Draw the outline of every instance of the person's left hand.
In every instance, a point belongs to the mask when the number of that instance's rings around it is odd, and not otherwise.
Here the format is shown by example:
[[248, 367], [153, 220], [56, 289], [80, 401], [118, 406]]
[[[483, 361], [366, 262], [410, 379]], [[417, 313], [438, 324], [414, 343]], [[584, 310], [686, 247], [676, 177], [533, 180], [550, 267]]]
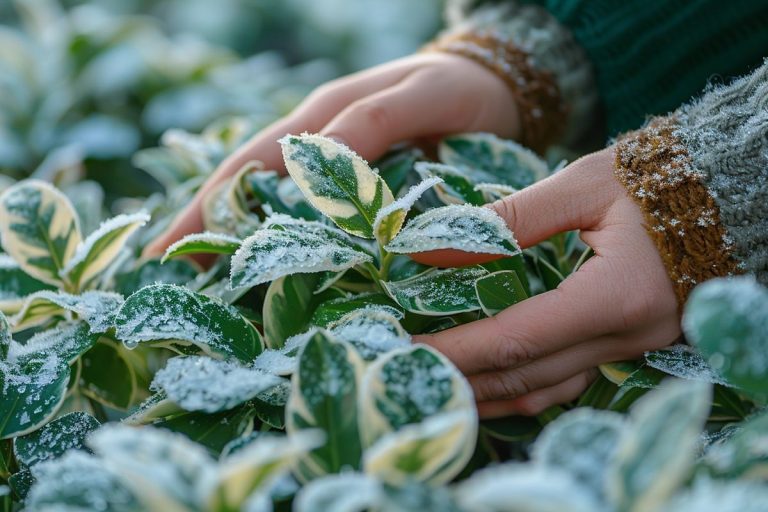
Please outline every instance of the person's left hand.
[[[678, 308], [673, 286], [655, 246], [645, 230], [643, 214], [614, 176], [614, 151], [607, 149], [580, 159], [554, 175], [491, 205], [507, 222], [523, 248], [536, 244], [560, 232], [579, 229], [582, 240], [594, 249], [595, 255], [554, 290], [527, 299], [491, 317], [434, 334], [414, 337], [414, 341], [429, 344], [448, 356], [467, 377], [473, 388], [481, 417], [495, 417], [515, 414], [536, 415], [550, 406], [574, 400], [587, 388], [596, 374], [596, 366], [608, 362], [637, 358], [645, 352], [669, 345], [680, 335]], [[412, 255], [416, 260], [435, 265], [466, 264], [466, 254], [444, 251]]]

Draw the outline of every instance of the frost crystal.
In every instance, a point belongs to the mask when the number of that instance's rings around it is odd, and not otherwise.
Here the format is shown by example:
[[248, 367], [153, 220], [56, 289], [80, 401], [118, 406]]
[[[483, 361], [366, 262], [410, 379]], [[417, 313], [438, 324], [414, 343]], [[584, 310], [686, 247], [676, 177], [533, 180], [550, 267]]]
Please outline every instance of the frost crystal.
[[350, 312], [337, 321], [329, 325], [330, 332], [339, 339], [346, 341], [355, 347], [365, 360], [374, 360], [378, 355], [394, 349], [410, 345], [410, 336], [402, 327], [396, 318], [385, 309], [393, 309], [388, 307], [371, 306]]
[[475, 282], [480, 278], [488, 275], [488, 271], [481, 267], [465, 267], [456, 269], [438, 270], [431, 270], [402, 281], [383, 283], [390, 296], [401, 306], [409, 311], [426, 315], [439, 316], [481, 309], [475, 290]]
[[451, 205], [430, 210], [412, 219], [386, 247], [388, 251], [399, 254], [423, 252], [440, 249], [456, 249], [468, 252], [513, 256], [521, 252], [513, 235], [502, 218], [488, 208], [464, 205]]
[[697, 380], [729, 386], [728, 382], [712, 368], [696, 350], [689, 346], [680, 344], [676, 344], [667, 349], [645, 353], [646, 364], [651, 367], [680, 378], [691, 380]]

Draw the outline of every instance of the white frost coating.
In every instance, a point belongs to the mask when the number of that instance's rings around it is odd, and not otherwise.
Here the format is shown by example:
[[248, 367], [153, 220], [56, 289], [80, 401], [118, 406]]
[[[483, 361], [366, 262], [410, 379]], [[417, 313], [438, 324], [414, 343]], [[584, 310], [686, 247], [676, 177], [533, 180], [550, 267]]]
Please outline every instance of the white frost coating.
[[369, 360], [375, 359], [377, 355], [388, 352], [397, 348], [410, 346], [411, 337], [401, 326], [397, 318], [382, 308], [373, 306], [355, 310], [345, 315], [328, 326], [331, 333], [337, 338], [348, 342], [356, 348], [364, 359]]
[[184, 409], [190, 411], [203, 411], [211, 413], [230, 409], [253, 398], [262, 392], [281, 383], [283, 379], [258, 370], [244, 367], [234, 362], [216, 360], [209, 357], [190, 356], [171, 358], [165, 367], [157, 372], [152, 382], [151, 389], [164, 391], [169, 399]]
[[116, 424], [107, 424], [92, 434], [87, 442], [105, 462], [108, 468], [118, 476], [121, 482], [135, 493], [147, 510], [162, 510], [172, 512], [199, 508], [207, 492], [215, 481], [216, 463], [201, 446], [182, 435], [165, 430], [148, 427], [135, 428]]
[[375, 479], [368, 475], [357, 473], [342, 473], [327, 476], [313, 480], [303, 487], [298, 493], [294, 502], [294, 512], [359, 512], [365, 510], [377, 510], [384, 495], [381, 484]]
[[489, 208], [464, 205], [450, 205], [432, 209], [410, 220], [398, 234], [386, 247], [388, 251], [400, 254], [422, 252], [440, 249], [456, 249], [468, 252], [513, 256], [521, 252], [513, 235], [502, 218]]
[[338, 241], [307, 233], [300, 234], [295, 232], [272, 229], [261, 229], [243, 241], [241, 246], [232, 258], [230, 282], [232, 288], [248, 287], [271, 281], [286, 275], [300, 273], [312, 273], [324, 271], [339, 271], [348, 269], [360, 264], [372, 261], [372, 257]]
[[[105, 269], [122, 249], [131, 234], [144, 225], [151, 219], [150, 215], [145, 212], [140, 212], [133, 214], [123, 214], [104, 221], [97, 230], [92, 233], [78, 245], [74, 254], [61, 271], [62, 276], [68, 276], [77, 269], [81, 274], [77, 279], [77, 283], [81, 285], [87, 283]], [[95, 246], [105, 238], [115, 236], [107, 245], [99, 247], [98, 251], [94, 252]], [[78, 269], [84, 265], [86, 267]]]
[[689, 380], [694, 380], [730, 386], [728, 382], [710, 366], [694, 348], [684, 344], [677, 344], [665, 349], [645, 353], [645, 360], [647, 365], [676, 377]]
[[[112, 292], [89, 290], [77, 296], [62, 292], [46, 291], [35, 292], [27, 297], [21, 310], [11, 320], [11, 324], [17, 327], [34, 325], [56, 313], [56, 307], [73, 312], [89, 325], [91, 334], [104, 332], [114, 325], [114, 319], [118, 310], [124, 301], [122, 295]], [[47, 304], [51, 307], [45, 308], [42, 315], [36, 314], [35, 309]]]
[[344, 231], [334, 226], [318, 221], [300, 219], [284, 214], [278, 213], [270, 216], [265, 220], [262, 226], [264, 228], [273, 228], [279, 226], [289, 231], [293, 231], [299, 233], [308, 233], [319, 236], [325, 239], [339, 241], [353, 246], [357, 248], [367, 242], [358, 238], [354, 238]]
[[555, 468], [547, 468], [533, 464], [509, 463], [481, 470], [457, 486], [456, 497], [460, 507], [468, 512], [505, 512], [511, 510], [546, 512], [595, 512], [603, 509], [600, 505], [582, 485], [568, 474]]
[[184, 248], [189, 244], [204, 243], [216, 247], [225, 247], [231, 245], [239, 245], [241, 241], [239, 238], [223, 233], [218, 233], [207, 231], [206, 232], [189, 234], [171, 245], [167, 248], [161, 262], [165, 262], [168, 258], [173, 257], [176, 252]]
[[481, 267], [466, 267], [453, 269], [440, 270], [432, 269], [402, 281], [382, 283], [389, 295], [401, 306], [406, 310], [424, 315], [439, 316], [477, 310], [481, 307], [475, 291], [475, 283], [478, 279], [489, 275], [488, 271]]
[[444, 181], [440, 177], [428, 177], [418, 184], [411, 187], [406, 194], [389, 204], [383, 207], [378, 211], [373, 224], [374, 233], [378, 234], [383, 222], [390, 222], [390, 216], [399, 216], [396, 229], [393, 228], [393, 232], [390, 236], [394, 236], [399, 230], [408, 212], [416, 201], [421, 197], [426, 190]]
[[262, 352], [255, 360], [252, 367], [275, 375], [289, 375], [293, 373], [298, 363], [298, 354], [311, 337], [318, 332], [318, 328], [312, 328], [305, 332], [289, 337], [281, 348], [277, 349], [268, 349]]
[[660, 508], [658, 512], [765, 512], [768, 501], [768, 487], [762, 482], [755, 480], [751, 481], [737, 480], [728, 481], [719, 479], [711, 479], [705, 476], [700, 476], [694, 482], [692, 487], [679, 493]]
[[501, 199], [518, 191], [516, 188], [508, 185], [488, 183], [480, 183], [474, 186], [474, 190], [482, 193], [486, 201], [490, 202]]
[[[478, 426], [477, 415], [472, 410], [455, 410], [436, 414], [418, 423], [406, 425], [397, 431], [386, 434], [364, 451], [363, 464], [366, 473], [374, 476], [392, 485], [402, 485], [411, 479], [435, 485], [443, 484], [454, 478], [464, 467], [474, 452]], [[412, 468], [415, 456], [419, 458], [420, 466]], [[403, 459], [408, 460], [407, 464], [402, 463]]]
[[[59, 360], [72, 364], [82, 353], [83, 347], [90, 348], [93, 337], [85, 333], [85, 325], [79, 322], [59, 323], [55, 328], [38, 332], [25, 343], [21, 344], [14, 341], [10, 345], [7, 357], [7, 361], [12, 364], [23, 364], [31, 360], [39, 361], [44, 359], [46, 362], [38, 373], [48, 367], [52, 372], [59, 363]], [[49, 372], [47, 376], [54, 377]]]

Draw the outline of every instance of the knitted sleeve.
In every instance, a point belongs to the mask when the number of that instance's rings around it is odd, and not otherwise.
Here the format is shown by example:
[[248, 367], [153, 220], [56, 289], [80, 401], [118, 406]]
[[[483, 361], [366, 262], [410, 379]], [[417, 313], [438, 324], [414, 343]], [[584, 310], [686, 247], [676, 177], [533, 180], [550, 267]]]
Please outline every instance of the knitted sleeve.
[[569, 144], [578, 141], [596, 117], [597, 91], [590, 62], [567, 28], [561, 24], [544, 8], [533, 5], [524, 5], [516, 1], [507, 1], [502, 4], [477, 7], [469, 17], [458, 16], [449, 23], [449, 28], [426, 49], [460, 54], [479, 62], [494, 71], [506, 81], [516, 99], [521, 125], [521, 142], [531, 148], [541, 151], [554, 142]]
[[726, 86], [710, 87], [701, 98], [680, 108], [670, 115], [652, 119], [643, 128], [620, 137], [616, 145], [616, 175], [643, 210], [649, 233], [657, 246], [675, 287], [679, 302], [683, 303], [695, 285], [713, 277], [744, 273], [754, 274], [761, 283], [768, 285], [768, 60], [753, 73]]

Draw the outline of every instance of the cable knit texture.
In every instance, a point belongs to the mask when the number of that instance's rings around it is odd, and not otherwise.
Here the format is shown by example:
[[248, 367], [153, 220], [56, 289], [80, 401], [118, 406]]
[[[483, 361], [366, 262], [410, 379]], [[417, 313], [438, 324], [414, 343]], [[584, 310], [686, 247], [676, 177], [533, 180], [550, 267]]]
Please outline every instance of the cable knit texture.
[[742, 273], [754, 274], [763, 283], [768, 285], [768, 61], [755, 72], [727, 86], [709, 88], [701, 99], [682, 107], [670, 117], [652, 119], [644, 128], [621, 137], [616, 146], [616, 174], [644, 212], [650, 235], [657, 246], [682, 304], [695, 285], [713, 277]]
[[[540, 76], [549, 74], [553, 77], [562, 106], [555, 109], [554, 113], [567, 112], [567, 117], [555, 118], [556, 122], [545, 118], [554, 111], [550, 104], [523, 106], [532, 115], [527, 119], [523, 116], [523, 131], [538, 132], [542, 123], [548, 127], [548, 132], [536, 136], [538, 150], [555, 141], [569, 143], [581, 137], [586, 126], [593, 125], [597, 103], [597, 90], [590, 63], [586, 55], [574, 40], [569, 30], [557, 21], [551, 14], [541, 7], [510, 1], [503, 5], [478, 8], [470, 17], [454, 20], [446, 34], [437, 39], [437, 44], [463, 34], [462, 40], [473, 42], [471, 36], [487, 40], [491, 37], [507, 48], [515, 48], [527, 58], [523, 60], [513, 59], [505, 63], [518, 68], [518, 73], [512, 72], [512, 78], [532, 74]], [[533, 70], [519, 69], [526, 65]], [[499, 69], [499, 65], [490, 67]]]

